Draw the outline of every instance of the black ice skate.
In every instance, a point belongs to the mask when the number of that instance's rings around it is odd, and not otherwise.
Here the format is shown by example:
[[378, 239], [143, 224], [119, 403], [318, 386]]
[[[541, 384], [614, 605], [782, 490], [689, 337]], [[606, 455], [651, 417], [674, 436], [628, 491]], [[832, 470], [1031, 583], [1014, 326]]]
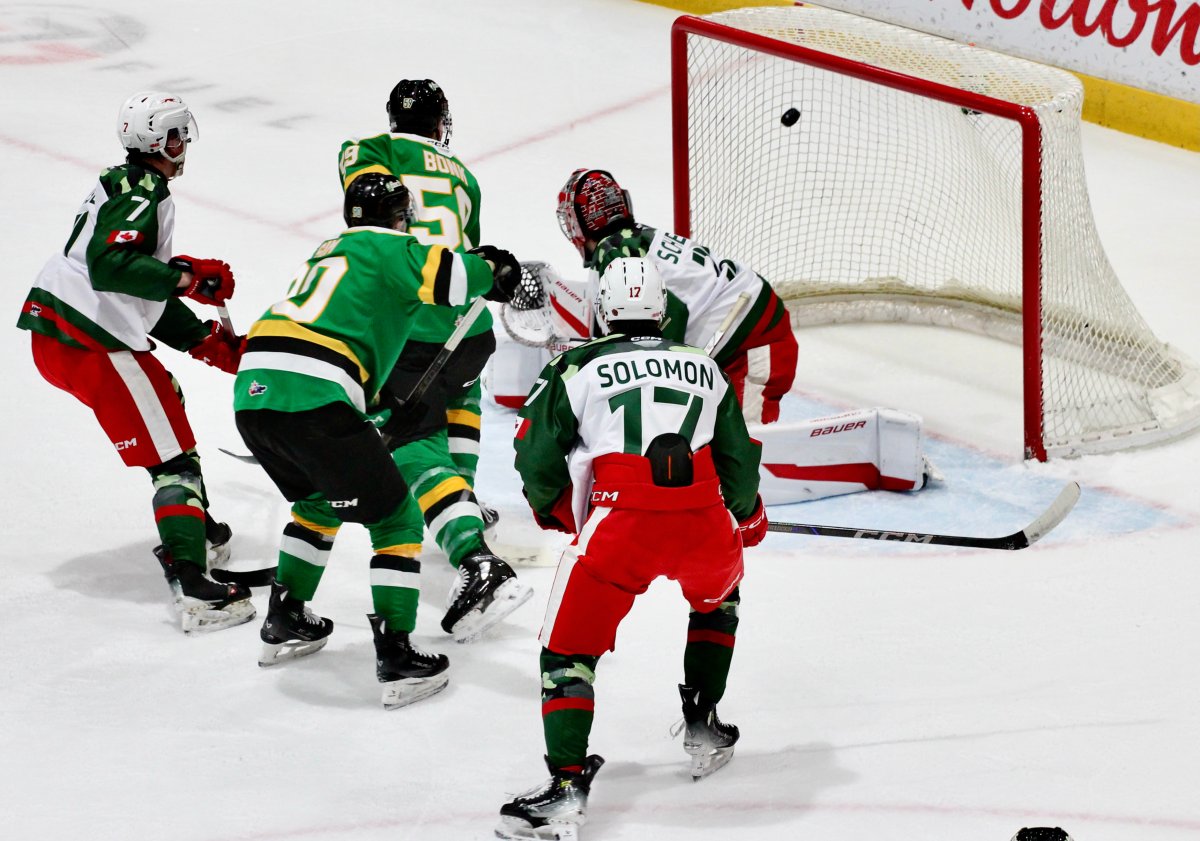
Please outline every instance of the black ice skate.
[[500, 516], [498, 510], [489, 506], [482, 502], [478, 502], [484, 524], [484, 537], [490, 540], [495, 536], [495, 532]]
[[161, 545], [154, 549], [172, 593], [171, 607], [173, 616], [179, 620], [181, 628], [185, 633], [214, 631], [242, 624], [254, 618], [256, 610], [250, 601], [250, 590], [239, 585], [218, 583], [209, 578], [198, 565], [185, 561], [175, 561], [165, 547]]
[[205, 512], [205, 533], [208, 569], [224, 568], [230, 559], [230, 543], [232, 536], [232, 531], [229, 524], [215, 521], [208, 512]]
[[554, 768], [547, 762], [552, 778], [542, 785], [518, 796], [500, 808], [501, 822], [494, 832], [498, 838], [516, 841], [577, 841], [579, 828], [586, 823], [587, 802], [592, 780], [605, 761], [599, 755], [590, 755], [584, 760], [582, 772], [573, 773]]
[[694, 781], [706, 777], [725, 765], [732, 757], [739, 734], [738, 727], [719, 721], [714, 703], [701, 700], [699, 691], [684, 685], [679, 685], [684, 717], [682, 728], [684, 735], [683, 748], [692, 757], [691, 772]]
[[267, 667], [316, 652], [325, 646], [333, 629], [333, 621], [316, 615], [301, 600], [293, 598], [285, 587], [276, 581], [271, 584], [271, 593], [267, 616], [260, 631], [260, 638], [263, 643], [258, 662], [260, 666]]
[[449, 677], [448, 673], [449, 661], [444, 654], [431, 655], [417, 649], [412, 645], [407, 632], [387, 630], [383, 616], [368, 614], [374, 637], [376, 656], [377, 679], [383, 684], [382, 702], [385, 709], [394, 709], [411, 704], [435, 694], [446, 687]]
[[452, 634], [457, 642], [471, 642], [512, 612], [532, 596], [532, 590], [517, 580], [515, 573], [507, 563], [485, 548], [461, 560], [457, 578], [449, 594], [447, 611], [441, 623], [443, 630]]

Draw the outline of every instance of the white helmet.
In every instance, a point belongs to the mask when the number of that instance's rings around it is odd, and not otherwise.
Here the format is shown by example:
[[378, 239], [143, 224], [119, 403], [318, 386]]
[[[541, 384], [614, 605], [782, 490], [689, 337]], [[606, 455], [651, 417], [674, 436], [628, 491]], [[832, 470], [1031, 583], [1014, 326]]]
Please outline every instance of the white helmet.
[[613, 261], [607, 268], [600, 279], [596, 303], [596, 315], [606, 333], [613, 332], [612, 322], [633, 320], [648, 321], [660, 324], [665, 314], [665, 295], [662, 277], [652, 262], [644, 258], [620, 258]]
[[[194, 119], [186, 104], [178, 97], [162, 92], [140, 92], [129, 97], [121, 107], [118, 114], [117, 129], [120, 142], [127, 151], [135, 151], [150, 154], [160, 154], [173, 163], [182, 164], [186, 153], [187, 145], [194, 137], [198, 137], [198, 129]], [[179, 154], [173, 157], [166, 152], [166, 144], [171, 130], [177, 130], [184, 144]]]

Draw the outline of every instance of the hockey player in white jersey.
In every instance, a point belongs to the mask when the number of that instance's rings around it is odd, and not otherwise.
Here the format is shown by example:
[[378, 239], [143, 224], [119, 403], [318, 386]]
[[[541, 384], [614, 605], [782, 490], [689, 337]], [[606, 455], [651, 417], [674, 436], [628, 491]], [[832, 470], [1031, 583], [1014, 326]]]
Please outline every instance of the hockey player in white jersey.
[[594, 707], [593, 685], [599, 658], [614, 647], [616, 629], [639, 595], [660, 575], [678, 581], [691, 608], [680, 689], [685, 726], [684, 746], [695, 779], [706, 776], [731, 758], [739, 729], [718, 719], [715, 706], [723, 698], [737, 627], [743, 546], [756, 545], [766, 533], [767, 521], [758, 492], [759, 445], [750, 438], [733, 389], [715, 361], [699, 349], [662, 338], [660, 327], [666, 308], [661, 278], [650, 260], [614, 259], [600, 281], [596, 315], [607, 335], [566, 351], [546, 366], [523, 406], [515, 442], [516, 463], [529, 504], [541, 526], [577, 535], [561, 558], [541, 635], [542, 711], [549, 782], [503, 805], [497, 835], [509, 839], [569, 839], [585, 821], [588, 793], [603, 759], [587, 752]]
[[790, 390], [796, 373], [798, 349], [785, 305], [765, 279], [740, 262], [713, 253], [706, 247], [677, 234], [641, 224], [634, 219], [631, 197], [606, 170], [576, 169], [559, 193], [557, 216], [561, 230], [579, 252], [593, 285], [615, 259], [641, 256], [652, 262], [664, 280], [667, 304], [663, 336], [708, 349], [731, 380], [748, 423], [771, 423], [779, 418], [780, 400]]

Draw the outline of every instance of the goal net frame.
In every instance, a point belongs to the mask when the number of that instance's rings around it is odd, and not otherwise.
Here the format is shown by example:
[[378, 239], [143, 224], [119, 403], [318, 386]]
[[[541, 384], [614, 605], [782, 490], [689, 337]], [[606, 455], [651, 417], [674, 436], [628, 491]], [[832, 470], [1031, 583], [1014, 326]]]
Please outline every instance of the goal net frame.
[[[1099, 245], [1084, 184], [1077, 185], [1091, 226], [1083, 238], [1126, 302], [1138, 343], [1150, 342], [1159, 361], [1155, 381], [1146, 388], [1145, 416], [1068, 436], [1046, 437], [1047, 390], [1044, 374], [1048, 351], [1043, 306], [1044, 285], [1055, 280], [1046, 276], [1043, 157], [1045, 142], [1043, 120], [1035, 106], [966, 89], [937, 79], [936, 74], [914, 75], [864, 60], [749, 30], [738, 16], [804, 14], [853, 19], [851, 26], [886, 27], [921, 40], [922, 48], [964, 51], [977, 48], [848, 14], [798, 6], [737, 10], [703, 17], [683, 16], [674, 21], [671, 37], [672, 127], [675, 230], [735, 258], [746, 259], [737, 242], [727, 241], [719, 222], [695, 225], [692, 161], [705, 137], [693, 137], [694, 122], [709, 132], [716, 113], [701, 95], [708, 76], [724, 73], [740, 62], [727, 62], [727, 66], [690, 66], [691, 48], [705, 38], [771, 59], [781, 59], [957, 107], [964, 114], [983, 114], [1014, 122], [1019, 128], [1019, 229], [1019, 301], [1009, 303], [941, 295], [925, 296], [911, 289], [882, 287], [866, 292], [855, 289], [823, 290], [810, 295], [802, 278], [767, 278], [787, 301], [795, 325], [857, 321], [904, 321], [948, 325], [1018, 342], [1022, 347], [1025, 457], [1044, 461], [1049, 457], [1108, 451], [1168, 440], [1200, 427], [1200, 375], [1192, 362], [1157, 340], [1128, 300]], [[1060, 335], [1051, 335], [1050, 352], [1080, 366], [1092, 366], [1092, 346], [1074, 347]], [[1060, 74], [1064, 85], [1080, 85], [1071, 75], [1038, 65], [1036, 71]], [[1079, 179], [1082, 183], [1082, 153], [1074, 139]], [[1131, 364], [1122, 361], [1111, 363], [1125, 377]], [[1072, 92], [1065, 105], [1054, 103], [1059, 112], [1073, 107]], [[1129, 340], [1101, 340], [1105, 348]], [[1033, 65], [1005, 55], [1004, 61]], [[740, 117], [731, 110], [727, 119]]]

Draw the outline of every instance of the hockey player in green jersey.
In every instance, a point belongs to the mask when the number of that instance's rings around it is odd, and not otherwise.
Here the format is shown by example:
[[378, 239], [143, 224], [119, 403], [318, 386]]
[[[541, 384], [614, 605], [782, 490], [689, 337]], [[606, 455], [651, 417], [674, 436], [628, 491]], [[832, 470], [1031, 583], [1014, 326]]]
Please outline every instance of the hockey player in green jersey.
[[[613, 260], [625, 257], [644, 257], [652, 261], [662, 276], [668, 293], [666, 335], [703, 347], [732, 310], [734, 318], [711, 352], [733, 384], [748, 423], [770, 423], [779, 419], [781, 398], [791, 389], [797, 366], [798, 348], [785, 305], [766, 280], [746, 266], [713, 253], [710, 249], [676, 234], [636, 223], [630, 196], [606, 170], [580, 169], [574, 171], [560, 192], [557, 217], [563, 233], [579, 251], [585, 266], [599, 277]], [[740, 297], [746, 302], [740, 310], [735, 308]]]
[[497, 836], [513, 839], [558, 839], [585, 822], [588, 790], [604, 759], [587, 753], [594, 708], [593, 685], [600, 656], [614, 648], [616, 629], [639, 595], [660, 575], [678, 581], [691, 608], [680, 689], [685, 725], [684, 745], [695, 778], [706, 776], [730, 759], [739, 731], [718, 719], [715, 707], [724, 694], [737, 626], [743, 547], [758, 544], [768, 524], [758, 492], [759, 447], [749, 436], [733, 390], [717, 364], [701, 350], [661, 338], [666, 307], [662, 280], [651, 261], [631, 258], [613, 260], [600, 280], [595, 314], [607, 335], [566, 351], [547, 364], [524, 404], [515, 440], [516, 464], [530, 505], [540, 525], [577, 535], [560, 560], [541, 635], [542, 714], [550, 782], [503, 805]]
[[171, 588], [172, 605], [185, 632], [219, 630], [249, 621], [255, 614], [246, 587], [215, 582], [207, 574], [208, 561], [221, 562], [228, 557], [231, 529], [211, 518], [199, 459], [179, 384], [154, 355], [152, 338], [231, 374], [236, 370], [244, 339], [226, 332], [216, 320], [201, 321], [181, 300], [184, 296], [204, 305], [222, 306], [236, 285], [227, 263], [215, 260], [171, 256], [175, 206], [167, 183], [182, 173], [187, 149], [196, 131], [192, 113], [180, 98], [163, 92], [143, 92], [129, 97], [118, 111], [117, 134], [127, 154], [126, 163], [105, 169], [76, 216], [67, 244], [44, 265], [26, 299], [16, 326], [31, 331], [33, 359], [44, 379], [88, 405], [126, 465], [148, 469], [154, 486], [153, 508], [160, 544], [154, 551]]
[[[422, 308], [462, 306], [479, 296], [506, 301], [521, 272], [512, 255], [488, 245], [463, 255], [441, 246], [424, 246], [406, 231], [411, 211], [411, 196], [395, 177], [372, 172], [356, 179], [344, 197], [345, 232], [322, 243], [294, 277], [286, 298], [273, 306], [252, 326], [235, 384], [235, 420], [245, 443], [292, 506], [292, 521], [284, 528], [267, 616], [260, 633], [263, 644], [259, 665], [267, 666], [318, 650], [325, 644], [334, 624], [306, 608], [318, 588], [335, 536], [343, 522], [363, 523], [369, 531], [374, 552], [370, 563], [377, 670], [386, 709], [406, 705], [441, 690], [448, 681], [446, 656], [422, 653], [409, 640], [416, 620], [423, 527], [418, 509], [369, 416], [392, 406], [383, 433], [402, 435], [419, 414], [400, 409], [384, 385]], [[488, 596], [501, 603], [512, 599], [516, 581], [495, 580], [496, 570], [485, 570], [485, 582], [497, 585]]]
[[[480, 373], [495, 348], [491, 314], [484, 309], [421, 402], [422, 418], [408, 426], [405, 434], [388, 436], [396, 465], [412, 489], [430, 532], [458, 573], [450, 594], [442, 628], [462, 642], [476, 638], [533, 594], [523, 583], [517, 601], [494, 601], [482, 614], [463, 602], [463, 596], [516, 577], [508, 563], [494, 555], [485, 543], [484, 528], [496, 519], [495, 512], [480, 505], [473, 492], [479, 454], [481, 422]], [[390, 132], [342, 144], [339, 166], [344, 190], [365, 172], [395, 175], [413, 196], [415, 218], [410, 229], [419, 242], [463, 253], [473, 248], [480, 238], [480, 189], [474, 174], [450, 151], [451, 119], [447, 98], [435, 81], [402, 79], [391, 91], [387, 103]], [[389, 389], [406, 395], [423, 375], [465, 313], [465, 308], [425, 308], [420, 312], [401, 357], [388, 378]]]

